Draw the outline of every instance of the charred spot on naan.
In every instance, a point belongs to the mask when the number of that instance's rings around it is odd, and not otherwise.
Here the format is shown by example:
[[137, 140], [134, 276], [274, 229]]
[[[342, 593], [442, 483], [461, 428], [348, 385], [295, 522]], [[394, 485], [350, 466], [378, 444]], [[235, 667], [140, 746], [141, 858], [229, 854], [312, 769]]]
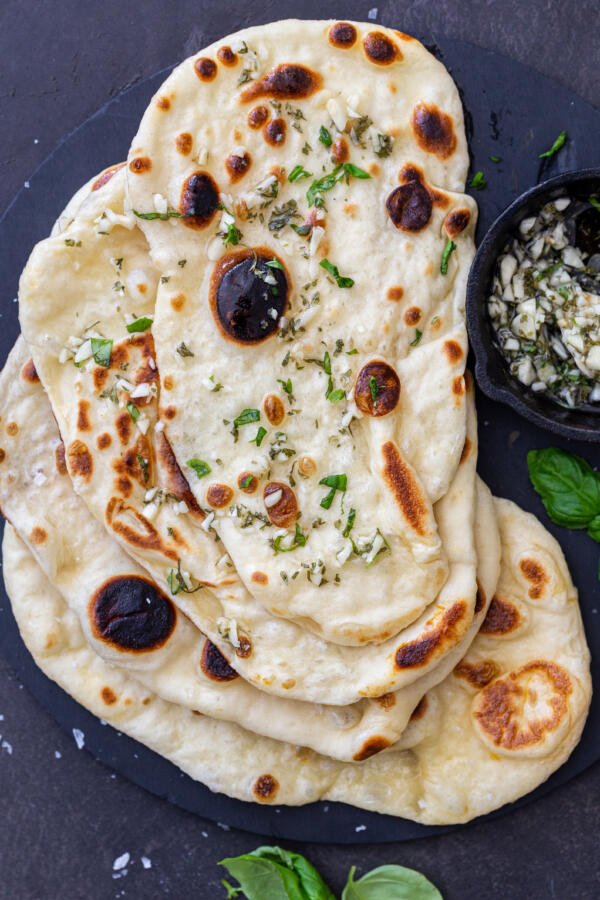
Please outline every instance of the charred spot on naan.
[[264, 774], [259, 776], [252, 787], [252, 791], [257, 801], [263, 803], [272, 802], [275, 798], [279, 788], [279, 784], [276, 778], [270, 774]]
[[269, 109], [263, 105], [258, 105], [250, 110], [248, 113], [247, 120], [248, 126], [253, 130], [259, 130], [269, 119], [271, 114]]
[[267, 585], [269, 581], [268, 575], [260, 571], [254, 571], [251, 576], [251, 581], [256, 584], [263, 586]]
[[126, 410], [118, 413], [115, 418], [115, 428], [121, 444], [125, 446], [129, 443], [132, 433], [133, 425], [130, 413]]
[[519, 567], [521, 573], [530, 585], [528, 592], [529, 598], [533, 600], [538, 600], [542, 598], [546, 585], [550, 583], [550, 578], [543, 565], [540, 561], [530, 557], [527, 557], [520, 560]]
[[402, 59], [402, 54], [399, 48], [391, 38], [383, 32], [377, 31], [367, 33], [363, 40], [363, 48], [366, 56], [369, 61], [380, 66], [387, 66]]
[[399, 301], [403, 298], [404, 294], [404, 287], [397, 285], [395, 286], [391, 286], [387, 291], [387, 299], [393, 301]]
[[452, 365], [456, 365], [464, 358], [464, 352], [462, 346], [456, 341], [451, 339], [445, 341], [443, 347], [443, 351], [448, 361]]
[[112, 705], [117, 702], [117, 696], [112, 689], [108, 686], [104, 686], [100, 692], [101, 699], [103, 700], [106, 705]]
[[497, 662], [491, 659], [487, 659], [475, 662], [469, 662], [463, 659], [453, 670], [454, 676], [465, 681], [471, 686], [480, 689], [488, 685], [501, 674], [501, 668]]
[[240, 100], [245, 103], [260, 97], [267, 97], [277, 100], [295, 100], [304, 99], [310, 96], [321, 87], [322, 81], [321, 75], [301, 64], [283, 63], [275, 67], [258, 80], [251, 83], [240, 95]]
[[38, 545], [42, 545], [47, 541], [48, 535], [45, 529], [40, 526], [34, 526], [31, 531], [29, 535], [29, 540], [31, 544]]
[[165, 112], [169, 110], [171, 106], [171, 101], [169, 97], [163, 95], [158, 97], [155, 103], [156, 107], [160, 110]]
[[390, 489], [405, 519], [416, 534], [423, 536], [427, 535], [428, 508], [420, 488], [410, 467], [404, 460], [395, 444], [388, 440], [382, 447], [382, 454], [384, 463], [382, 473], [384, 481]]
[[125, 503], [121, 497], [110, 497], [105, 512], [105, 520], [107, 527], [115, 533], [121, 540], [135, 549], [159, 554], [175, 563], [178, 559], [176, 551], [164, 541], [156, 528], [135, 506]]
[[395, 370], [387, 363], [382, 360], [373, 360], [362, 367], [357, 378], [354, 391], [355, 403], [363, 413], [375, 417], [381, 417], [387, 415], [395, 409], [399, 401], [401, 387], [399, 378]]
[[256, 492], [258, 485], [258, 478], [251, 472], [247, 471], [243, 471], [238, 477], [237, 481], [238, 487], [241, 491], [247, 494], [252, 494]]
[[202, 170], [197, 170], [187, 177], [182, 185], [179, 204], [179, 211], [182, 217], [181, 221], [188, 228], [200, 230], [208, 226], [213, 219], [220, 205], [219, 192], [219, 187], [210, 174]]
[[410, 722], [421, 720], [425, 715], [428, 709], [429, 705], [429, 701], [426, 694], [424, 695], [413, 710], [410, 716], [409, 721]]
[[150, 158], [145, 156], [143, 157], [134, 157], [129, 164], [129, 168], [132, 173], [139, 175], [143, 175], [150, 171], [152, 167], [152, 162]]
[[217, 71], [217, 65], [211, 58], [205, 57], [201, 57], [194, 61], [194, 71], [198, 78], [203, 82], [210, 82], [216, 77]]
[[437, 618], [423, 636], [399, 646], [395, 654], [395, 665], [399, 670], [424, 666], [434, 658], [443, 654], [447, 646], [454, 646], [462, 633], [466, 630], [467, 622], [468, 605], [463, 599], [455, 602]]
[[360, 748], [353, 756], [353, 761], [363, 761], [373, 756], [391, 746], [390, 740], [382, 736], [376, 735], [367, 739]]
[[470, 209], [452, 209], [446, 216], [443, 223], [443, 227], [446, 233], [449, 238], [457, 238], [465, 229], [469, 224], [471, 217]]
[[496, 637], [502, 637], [513, 633], [520, 628], [523, 618], [516, 604], [506, 598], [496, 594], [492, 599], [488, 611], [480, 629], [480, 634]]
[[420, 322], [422, 314], [420, 308], [415, 306], [411, 306], [404, 313], [403, 319], [405, 324], [410, 327], [414, 327]]
[[287, 127], [285, 121], [281, 118], [277, 118], [270, 121], [263, 127], [263, 138], [270, 146], [277, 147], [281, 146], [285, 143]]
[[23, 380], [31, 384], [39, 383], [40, 380], [38, 375], [34, 364], [32, 359], [29, 359], [23, 366], [20, 373], [22, 380]]
[[6, 458], [6, 451], [2, 448], [0, 448], [0, 463], [4, 462], [4, 461]]
[[434, 206], [446, 207], [449, 202], [448, 196], [432, 188], [426, 181], [422, 170], [414, 164], [405, 165], [399, 174], [400, 185], [391, 192], [386, 201], [386, 207], [391, 220], [395, 227], [401, 230], [413, 232], [421, 231], [429, 224]]
[[57, 471], [59, 474], [64, 476], [67, 475], [67, 471], [65, 447], [64, 443], [61, 440], [55, 448], [55, 463]]
[[91, 191], [94, 192], [98, 190], [111, 180], [111, 178], [121, 169], [126, 165], [125, 161], [120, 163], [113, 165], [105, 169], [96, 179], [92, 184]]
[[155, 465], [152, 444], [145, 435], [139, 434], [134, 444], [126, 449], [118, 456], [112, 460], [112, 467], [118, 475], [135, 480], [144, 488], [154, 483], [154, 473]]
[[209, 506], [215, 509], [221, 509], [229, 505], [233, 499], [234, 495], [234, 491], [229, 485], [221, 483], [214, 483], [209, 486], [206, 493], [206, 501]]
[[345, 162], [349, 159], [349, 148], [346, 140], [342, 136], [333, 142], [331, 149], [331, 156], [333, 161], [337, 164], [341, 164]]
[[252, 651], [252, 645], [250, 640], [247, 635], [242, 633], [238, 633], [238, 637], [239, 645], [236, 649], [236, 655], [242, 658], [247, 658], [251, 655]]
[[277, 426], [281, 424], [285, 417], [285, 407], [280, 397], [274, 394], [268, 394], [264, 399], [263, 404], [263, 408], [266, 416], [270, 424]]
[[487, 744], [509, 753], [526, 753], [537, 750], [542, 753], [550, 751], [552, 738], [568, 721], [569, 709], [569, 698], [573, 690], [573, 684], [569, 673], [557, 663], [541, 659], [529, 662], [517, 669], [493, 681], [474, 698], [472, 713], [479, 735]]
[[330, 26], [328, 33], [328, 39], [330, 44], [334, 47], [340, 49], [349, 49], [356, 43], [357, 37], [357, 31], [354, 25], [348, 22], [343, 21], [339, 21]]
[[435, 155], [444, 160], [453, 154], [456, 148], [457, 144], [453, 118], [439, 109], [438, 105], [421, 102], [414, 107], [411, 119], [411, 127], [417, 143], [422, 150]]
[[243, 178], [251, 167], [252, 159], [247, 150], [240, 154], [230, 154], [225, 161], [225, 166], [229, 179], [230, 183], [235, 183]]
[[376, 702], [382, 709], [387, 710], [394, 708], [396, 701], [396, 696], [394, 692], [389, 692], [378, 697], [373, 698], [374, 702]]
[[181, 155], [186, 156], [190, 154], [193, 146], [193, 139], [191, 134], [187, 132], [183, 132], [176, 136], [175, 143], [176, 149]]
[[90, 401], [83, 399], [79, 399], [78, 404], [77, 426], [77, 430], [83, 432], [88, 432], [92, 430], [92, 424], [90, 416]]
[[[223, 337], [237, 344], [258, 344], [278, 332], [280, 317], [285, 314], [289, 302], [290, 280], [284, 264], [269, 247], [259, 247], [234, 251], [224, 255], [216, 264], [211, 277], [209, 291], [209, 302], [213, 317]], [[276, 280], [274, 285], [264, 282], [267, 274]], [[267, 265], [275, 259], [281, 267], [274, 268]]]
[[69, 471], [72, 477], [78, 477], [86, 481], [90, 481], [93, 473], [93, 461], [92, 456], [86, 444], [80, 440], [75, 440], [69, 445], [66, 456]]
[[217, 58], [221, 64], [227, 67], [232, 67], [236, 65], [238, 61], [238, 56], [229, 45], [224, 45], [217, 50]]
[[167, 596], [148, 578], [135, 575], [118, 575], [110, 578], [102, 584], [89, 600], [88, 615], [92, 632], [96, 638], [125, 651], [147, 652], [163, 646], [172, 634], [176, 621], [175, 609]]
[[210, 640], [206, 639], [202, 651], [200, 662], [200, 668], [205, 675], [212, 680], [222, 682], [229, 682], [239, 677], [237, 672], [231, 667], [228, 661], [221, 652]]
[[[295, 523], [298, 516], [298, 504], [296, 496], [291, 487], [285, 483], [272, 481], [265, 486], [263, 493], [263, 497], [267, 514], [272, 524], [281, 528], [288, 528]], [[272, 501], [268, 499], [274, 495], [278, 495], [278, 499], [271, 505], [269, 505]]]

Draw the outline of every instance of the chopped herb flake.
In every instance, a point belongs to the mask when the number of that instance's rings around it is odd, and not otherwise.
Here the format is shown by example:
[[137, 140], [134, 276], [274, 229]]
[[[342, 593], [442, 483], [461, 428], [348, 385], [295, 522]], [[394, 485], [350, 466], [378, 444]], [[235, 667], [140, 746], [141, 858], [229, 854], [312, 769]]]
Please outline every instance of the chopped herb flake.
[[329, 131], [325, 126], [321, 126], [319, 132], [319, 140], [324, 146], [329, 147], [332, 145], [333, 141], [332, 137]]
[[477, 190], [481, 190], [487, 186], [487, 182], [485, 177], [483, 171], [479, 170], [473, 176], [469, 183], [469, 187]]
[[182, 358], [189, 357], [193, 357], [194, 354], [183, 341], [176, 347], [176, 351]]
[[355, 284], [354, 280], [348, 277], [340, 275], [338, 268], [325, 258], [320, 261], [319, 265], [327, 271], [334, 279], [340, 288], [350, 288]]
[[377, 405], [378, 386], [376, 376], [371, 376], [369, 380], [369, 385], [371, 398], [374, 406], [375, 408]]
[[199, 479], [200, 478], [204, 477], [212, 471], [210, 465], [206, 462], [197, 458], [193, 458], [187, 461], [186, 465], [194, 470]]
[[539, 159], [548, 158], [553, 156], [564, 146], [568, 139], [568, 135], [567, 131], [563, 130], [559, 134], [549, 149], [539, 155]]
[[126, 408], [131, 418], [136, 423], [140, 415], [140, 410], [134, 403], [130, 402], [126, 404]]
[[320, 506], [325, 509], [329, 509], [331, 507], [336, 491], [345, 492], [347, 487], [347, 474], [339, 474], [337, 475], [330, 475], [325, 477], [319, 481], [319, 484], [330, 488], [331, 489], [327, 495], [320, 500]]
[[421, 340], [422, 336], [422, 331], [418, 330], [420, 329], [415, 329], [415, 335], [414, 339], [410, 342], [410, 346], [417, 346]]
[[310, 177], [312, 173], [306, 171], [302, 165], [298, 164], [293, 168], [289, 174], [288, 179], [289, 182], [294, 182], [303, 178]]
[[153, 318], [149, 317], [141, 317], [127, 325], [127, 331], [130, 333], [138, 333], [143, 332], [149, 329], [153, 322]]
[[267, 430], [262, 426], [260, 426], [255, 437], [250, 443], [255, 443], [259, 447], [267, 433]]
[[446, 243], [442, 254], [440, 266], [440, 271], [442, 275], [446, 275], [448, 271], [448, 265], [450, 256], [455, 249], [457, 245], [449, 238]]
[[101, 366], [107, 368], [110, 366], [111, 357], [113, 344], [113, 340], [98, 338], [91, 338], [91, 345], [92, 355], [96, 363]]
[[181, 218], [185, 216], [174, 209], [169, 209], [165, 212], [159, 212], [155, 211], [151, 212], [140, 212], [134, 209], [133, 210], [134, 215], [139, 218], [145, 220], [161, 220], [165, 221], [171, 218]]
[[260, 420], [260, 413], [258, 409], [250, 408], [246, 408], [235, 418], [233, 423], [235, 428], [237, 428]]

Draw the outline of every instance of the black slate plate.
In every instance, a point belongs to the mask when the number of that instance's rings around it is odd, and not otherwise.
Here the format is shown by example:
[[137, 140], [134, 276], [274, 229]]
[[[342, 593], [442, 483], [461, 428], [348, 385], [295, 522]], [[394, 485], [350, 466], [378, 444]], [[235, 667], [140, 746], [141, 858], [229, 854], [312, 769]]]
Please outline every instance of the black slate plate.
[[[600, 132], [600, 112], [555, 82], [507, 58], [458, 41], [445, 40], [431, 49], [443, 59], [463, 93], [474, 169], [485, 170], [489, 187], [475, 194], [480, 207], [480, 234], [512, 199], [543, 176], [598, 163], [597, 136]], [[423, 827], [408, 821], [365, 812], [340, 804], [316, 804], [301, 808], [275, 808], [246, 804], [213, 794], [149, 750], [101, 723], [40, 673], [21, 642], [6, 596], [0, 593], [0, 650], [28, 688], [67, 731], [77, 728], [85, 733], [85, 748], [104, 763], [155, 794], [197, 814], [231, 826], [277, 838], [338, 843], [365, 843], [406, 840], [450, 829]], [[32, 176], [0, 220], [0, 358], [4, 360], [18, 332], [16, 298], [19, 275], [34, 242], [46, 236], [55, 218], [76, 189], [101, 168], [124, 158], [147, 102], [167, 74], [167, 69], [115, 98], [65, 139]], [[561, 542], [579, 590], [588, 638], [594, 658], [600, 657], [598, 558], [600, 551], [585, 535], [552, 527], [528, 481], [525, 456], [528, 449], [546, 446], [551, 438], [507, 408], [478, 394], [480, 438], [480, 472], [496, 495], [508, 497], [539, 516]], [[600, 704], [596, 695], [581, 743], [565, 766], [536, 791], [519, 802], [525, 803], [572, 778], [600, 757]], [[571, 139], [559, 156], [542, 166], [537, 154], [550, 146], [559, 130], [567, 128]], [[555, 439], [555, 443], [593, 459], [590, 446]], [[501, 164], [491, 163], [489, 155], [502, 157]]]

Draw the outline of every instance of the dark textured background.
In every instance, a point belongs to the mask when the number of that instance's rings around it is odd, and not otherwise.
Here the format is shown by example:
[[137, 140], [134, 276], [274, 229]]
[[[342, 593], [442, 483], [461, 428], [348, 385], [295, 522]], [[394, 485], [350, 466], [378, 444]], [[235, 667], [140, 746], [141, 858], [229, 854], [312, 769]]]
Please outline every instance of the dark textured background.
[[[223, 898], [215, 860], [253, 848], [262, 840], [203, 822], [149, 795], [106, 770], [78, 748], [19, 685], [0, 658], [0, 897], [9, 900], [70, 898]], [[230, 3], [94, 0], [1, 0], [0, 11], [0, 209], [4, 208], [18, 189], [59, 140], [116, 93], [222, 34], [254, 21], [268, 21], [282, 14], [277, 3]], [[600, 765], [554, 793], [499, 820], [468, 826], [449, 835], [404, 844], [355, 847], [298, 846], [318, 865], [338, 890], [351, 864], [365, 870], [384, 862], [398, 862], [426, 871], [448, 900], [544, 898], [587, 900], [600, 896], [597, 838], [600, 825]], [[428, 42], [445, 36], [459, 38], [505, 53], [563, 82], [589, 101], [597, 103], [600, 92], [598, 2], [510, 0], [331, 3], [324, 0], [299, 4], [303, 15], [366, 18], [369, 8], [378, 7], [378, 21], [412, 32]], [[113, 878], [112, 861], [127, 850], [133, 857], [126, 876]], [[141, 855], [151, 859], [152, 869], [143, 869]], [[0, 292], [1, 303], [10, 301]]]

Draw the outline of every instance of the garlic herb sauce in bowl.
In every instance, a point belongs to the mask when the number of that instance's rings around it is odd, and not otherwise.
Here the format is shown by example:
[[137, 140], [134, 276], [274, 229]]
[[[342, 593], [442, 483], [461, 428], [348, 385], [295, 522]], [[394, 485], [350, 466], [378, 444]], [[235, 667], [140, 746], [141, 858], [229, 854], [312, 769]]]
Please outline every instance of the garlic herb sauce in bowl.
[[592, 195], [584, 199], [566, 192], [562, 195], [550, 200], [523, 217], [499, 253], [493, 275], [487, 308], [496, 341], [512, 375], [529, 390], [544, 395], [561, 406], [573, 409], [600, 409], [600, 198]]

